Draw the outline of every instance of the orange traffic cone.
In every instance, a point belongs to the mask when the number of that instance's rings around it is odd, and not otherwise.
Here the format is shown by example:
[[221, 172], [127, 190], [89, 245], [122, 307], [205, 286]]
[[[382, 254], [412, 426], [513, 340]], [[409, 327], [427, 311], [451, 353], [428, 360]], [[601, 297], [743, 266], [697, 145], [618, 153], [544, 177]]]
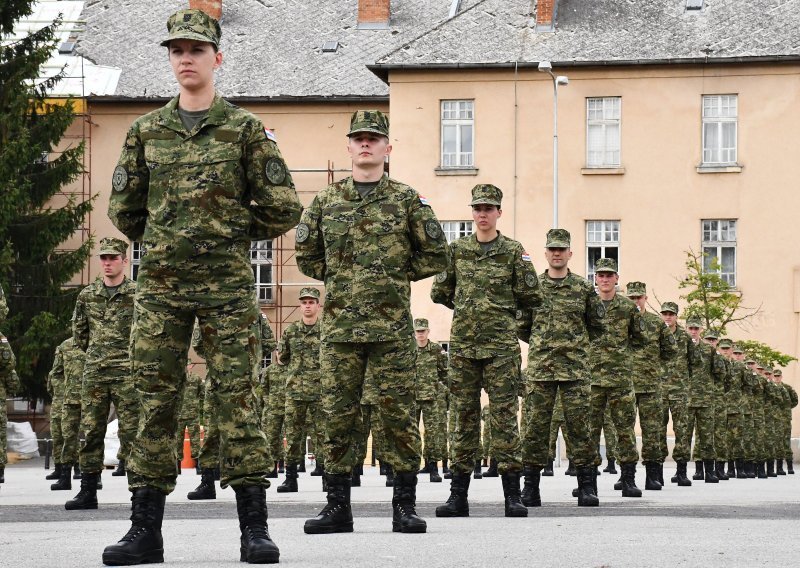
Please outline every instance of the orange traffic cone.
[[188, 428], [184, 428], [184, 433], [183, 458], [181, 462], [181, 469], [189, 469], [194, 468], [196, 464], [194, 459], [191, 456], [191, 444], [189, 435]]

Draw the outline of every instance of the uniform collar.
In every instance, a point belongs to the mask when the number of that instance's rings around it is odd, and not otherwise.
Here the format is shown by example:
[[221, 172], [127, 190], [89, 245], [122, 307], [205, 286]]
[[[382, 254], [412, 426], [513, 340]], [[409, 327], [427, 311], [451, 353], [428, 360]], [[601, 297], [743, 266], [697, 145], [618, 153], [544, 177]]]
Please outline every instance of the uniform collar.
[[[179, 97], [176, 96], [167, 103], [160, 111], [160, 124], [165, 127], [178, 132], [186, 132], [178, 112]], [[207, 115], [203, 122], [203, 125], [220, 125], [225, 123], [227, 119], [227, 112], [225, 102], [219, 94], [215, 92], [215, 96], [210, 107]]]
[[492, 243], [492, 245], [490, 249], [484, 253], [482, 243], [477, 242], [477, 234], [473, 233], [469, 240], [472, 249], [482, 255], [490, 256], [497, 253], [504, 245], [505, 238], [499, 230], [498, 232], [498, 236]]
[[385, 198], [387, 195], [386, 189], [388, 188], [388, 176], [383, 175], [374, 189], [363, 199], [360, 194], [355, 188], [355, 183], [351, 175], [340, 183], [344, 194], [344, 198], [348, 201], [362, 202], [363, 205]]

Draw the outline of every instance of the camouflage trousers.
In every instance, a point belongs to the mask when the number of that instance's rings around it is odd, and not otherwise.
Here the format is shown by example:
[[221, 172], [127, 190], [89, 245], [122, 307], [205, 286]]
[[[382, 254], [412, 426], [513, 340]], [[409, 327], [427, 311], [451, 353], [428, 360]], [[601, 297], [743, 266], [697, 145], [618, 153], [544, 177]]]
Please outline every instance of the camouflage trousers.
[[305, 461], [307, 433], [312, 433], [312, 444], [318, 457], [319, 462], [323, 456], [320, 452], [319, 440], [324, 437], [321, 432], [323, 424], [320, 401], [297, 400], [287, 396], [285, 402], [285, 426], [287, 442], [286, 462], [292, 464], [301, 464]]
[[659, 439], [661, 446], [660, 451], [661, 463], [665, 460], [668, 454], [668, 449], [666, 435], [668, 423], [671, 415], [672, 419], [673, 431], [675, 438], [672, 457], [675, 462], [685, 461], [688, 462], [691, 456], [690, 443], [691, 440], [688, 425], [688, 401], [687, 397], [679, 395], [667, 395], [663, 401], [663, 407], [662, 430]]
[[714, 411], [713, 407], [697, 407], [689, 406], [688, 413], [687, 430], [690, 434], [695, 433], [694, 438], [694, 444], [692, 452], [692, 459], [697, 461], [702, 460], [711, 460], [715, 459], [715, 452], [714, 445], [715, 441], [714, 430]]
[[0, 404], [0, 468], [4, 468], [7, 463], [7, 411], [5, 401]]
[[200, 422], [196, 419], [191, 419], [181, 418], [178, 423], [177, 436], [177, 455], [179, 459], [187, 457], [184, 454], [185, 433], [188, 428], [190, 443], [190, 455], [192, 459], [198, 460], [201, 449], [200, 428]]
[[280, 410], [272, 407], [272, 401], [266, 406], [266, 410], [262, 415], [262, 425], [265, 432], [269, 456], [270, 455], [274, 461], [285, 460], [286, 454], [284, 445], [285, 425], [285, 406], [281, 405]]
[[755, 426], [752, 412], [743, 414], [742, 422], [743, 436], [742, 434], [743, 444], [743, 456], [746, 461], [755, 461], [756, 457], [755, 438]]
[[63, 404], [61, 411], [61, 426], [63, 441], [62, 447], [57, 449], [54, 445], [54, 457], [57, 463], [68, 464], [73, 464], [78, 463], [79, 457], [79, 440], [80, 436], [81, 404]]
[[434, 410], [439, 419], [439, 426], [434, 444], [439, 448], [440, 454], [440, 459], [448, 459], [448, 446], [449, 442], [448, 437], [447, 414], [447, 404], [444, 397], [441, 397], [435, 401]]
[[413, 418], [414, 406], [416, 346], [412, 338], [408, 340], [364, 343], [328, 342], [323, 339], [320, 348], [320, 365], [322, 373], [322, 406], [325, 420], [324, 451], [325, 469], [332, 474], [350, 473], [357, 462], [356, 447], [362, 422], [361, 403], [367, 365], [375, 378], [378, 403], [372, 408], [380, 420], [385, 439], [386, 452], [381, 457], [398, 473], [417, 472], [421, 455], [421, 442], [418, 427]]
[[221, 455], [220, 452], [220, 434], [217, 419], [217, 413], [214, 398], [210, 395], [207, 387], [204, 400], [203, 414], [204, 424], [203, 441], [198, 455], [198, 459], [202, 467], [215, 468], [220, 466]]
[[791, 426], [792, 412], [790, 408], [783, 417], [783, 422], [784, 426], [783, 431], [781, 451], [778, 456], [789, 461], [790, 463], [793, 462], [794, 458], [791, 446]]
[[[480, 426], [481, 430], [481, 438], [480, 449], [477, 460], [483, 459], [488, 460], [491, 458], [493, 449], [492, 446], [491, 418], [488, 420], [481, 420]], [[490, 412], [485, 415], [488, 417]]]
[[643, 463], [663, 463], [662, 452], [662, 444], [666, 446], [666, 433], [663, 429], [662, 423], [663, 419], [663, 406], [661, 392], [651, 392], [649, 393], [635, 393], [640, 428], [642, 433], [642, 443], [641, 458]]
[[593, 453], [593, 465], [600, 465], [602, 461], [600, 451], [600, 436], [606, 417], [606, 412], [610, 414], [611, 421], [616, 429], [617, 439], [617, 458], [621, 464], [637, 463], [639, 456], [637, 452], [634, 428], [636, 413], [636, 399], [632, 389], [628, 387], [607, 387], [592, 385], [590, 393], [590, 414], [591, 442]]
[[451, 399], [456, 415], [457, 426], [453, 434], [454, 446], [452, 450], [453, 462], [449, 468], [455, 473], [469, 473], [473, 468], [475, 459], [482, 454], [480, 441], [481, 387], [487, 392], [491, 406], [490, 418], [488, 427], [491, 434], [490, 451], [497, 462], [499, 473], [521, 471], [519, 426], [517, 421], [518, 399], [517, 392], [520, 378], [519, 359], [512, 355], [483, 359], [474, 359], [452, 354], [450, 359], [449, 376], [451, 387]]
[[[559, 404], [556, 405], [558, 410], [554, 413], [551, 425], [549, 447], [549, 454], [550, 460], [554, 460], [556, 455], [556, 446], [559, 429], [561, 429], [565, 447], [565, 452], [568, 460], [572, 460], [572, 455], [571, 446], [568, 434], [564, 427], [564, 416]], [[617, 459], [618, 451], [618, 441], [616, 428], [611, 417], [610, 409], [608, 406], [605, 412], [602, 430], [605, 443], [605, 449], [606, 459]]]
[[373, 406], [368, 404], [361, 404], [361, 420], [358, 426], [357, 444], [356, 453], [356, 464], [363, 464], [367, 456], [370, 431], [372, 435], [372, 455], [377, 459], [382, 460], [382, 453], [385, 452], [385, 442], [381, 427], [381, 421], [377, 419], [373, 415]]
[[764, 414], [763, 409], [759, 409], [753, 414], [754, 426], [754, 448], [755, 446], [754, 457], [755, 461], [764, 461], [768, 459], [768, 451], [767, 447]]
[[618, 459], [619, 450], [618, 449], [619, 444], [618, 439], [617, 430], [611, 415], [610, 407], [607, 406], [604, 417], [603, 428], [603, 435], [605, 443], [606, 455], [606, 459]]
[[61, 464], [61, 449], [63, 449], [64, 441], [62, 430], [62, 419], [63, 397], [52, 401], [50, 409], [50, 435], [52, 443], [54, 463]]
[[418, 426], [422, 420], [422, 429], [423, 455], [426, 461], [438, 461], [444, 458], [445, 454], [444, 448], [442, 444], [443, 439], [441, 433], [445, 427], [444, 422], [437, 409], [437, 402], [434, 400], [417, 400], [415, 418]]
[[714, 447], [715, 455], [714, 459], [718, 461], [725, 461], [729, 460], [727, 438], [728, 438], [727, 427], [727, 405], [723, 398], [717, 397], [714, 402]]
[[120, 446], [116, 456], [123, 460], [131, 450], [136, 432], [138, 395], [129, 376], [120, 377], [112, 380], [97, 381], [85, 374], [81, 387], [81, 416], [80, 428], [84, 435], [84, 439], [79, 451], [80, 468], [86, 473], [98, 473], [102, 471], [104, 459], [104, 442], [111, 402], [113, 402], [118, 418], [118, 435]]
[[200, 303], [178, 296], [136, 296], [134, 318], [131, 335], [131, 353], [132, 371], [140, 401], [137, 441], [129, 454], [129, 489], [151, 487], [168, 494], [174, 490], [177, 475], [175, 443], [178, 425], [178, 404], [185, 381], [185, 370], [194, 321], [198, 320], [207, 362], [206, 396], [215, 412], [206, 415], [210, 427], [216, 426], [219, 431], [219, 454], [221, 458], [221, 486], [269, 486], [266, 474], [272, 469], [267, 452], [266, 441], [255, 406], [255, 386], [261, 361], [261, 345], [258, 339], [258, 310], [250, 294], [242, 294]]
[[727, 454], [728, 460], [744, 459], [744, 442], [743, 438], [744, 426], [744, 415], [740, 413], [727, 413]]
[[549, 463], [549, 447], [550, 429], [555, 401], [559, 397], [565, 415], [564, 428], [571, 442], [574, 466], [579, 467], [590, 467], [594, 462], [596, 451], [592, 443], [590, 418], [590, 387], [587, 381], [529, 381], [523, 411], [523, 446], [522, 450], [523, 462], [526, 467], [543, 468]]

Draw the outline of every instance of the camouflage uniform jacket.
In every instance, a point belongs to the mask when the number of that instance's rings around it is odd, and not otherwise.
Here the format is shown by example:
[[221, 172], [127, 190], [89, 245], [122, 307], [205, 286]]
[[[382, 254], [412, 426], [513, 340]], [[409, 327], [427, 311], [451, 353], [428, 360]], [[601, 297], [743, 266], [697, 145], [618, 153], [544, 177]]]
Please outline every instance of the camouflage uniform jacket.
[[745, 363], [742, 377], [743, 405], [743, 414], [751, 414], [754, 412], [755, 404], [755, 392], [757, 385], [757, 376]]
[[597, 308], [599, 314], [604, 311], [605, 316], [603, 321], [607, 330], [592, 341], [592, 350], [591, 385], [603, 387], [629, 387], [633, 390], [633, 350], [641, 347], [646, 340], [644, 333], [647, 328], [635, 303], [617, 293], [608, 304], [604, 302]]
[[126, 277], [110, 298], [100, 276], [79, 293], [72, 318], [74, 345], [86, 352], [84, 375], [99, 380], [128, 377], [130, 373], [129, 344], [133, 314], [133, 302], [137, 284]]
[[15, 369], [16, 362], [15, 357], [8, 340], [1, 332], [0, 335], [0, 400], [4, 404], [6, 398], [10, 395], [18, 394], [21, 390], [21, 385]]
[[249, 257], [250, 241], [269, 239], [282, 235], [297, 223], [302, 209], [289, 173], [274, 139], [254, 115], [227, 102], [217, 94], [206, 116], [190, 133], [186, 131], [177, 112], [178, 97], [165, 106], [137, 119], [128, 131], [118, 164], [114, 172], [108, 214], [114, 225], [131, 240], [142, 242], [142, 255], [138, 279], [140, 294], [153, 294], [181, 292], [200, 302], [219, 299], [220, 292], [240, 294], [242, 290], [252, 288], [254, 279]]
[[744, 396], [744, 377], [745, 367], [743, 363], [732, 359], [727, 359], [727, 365], [729, 372], [729, 378], [728, 389], [725, 394], [727, 410], [728, 414], [738, 414], [743, 412], [745, 403]]
[[0, 286], [0, 325], [4, 322], [7, 316], [9, 311], [7, 303], [2, 286]]
[[765, 396], [766, 386], [768, 381], [758, 373], [753, 374], [755, 380], [753, 388], [753, 392], [752, 407], [755, 414], [763, 414], [765, 409]]
[[330, 185], [321, 191], [304, 212], [296, 234], [297, 263], [302, 274], [325, 282], [326, 302], [322, 317], [322, 338], [331, 342], [367, 342], [408, 341], [412, 337], [413, 329], [410, 311], [410, 283], [437, 274], [447, 267], [447, 243], [438, 220], [426, 200], [410, 187], [384, 176], [373, 190], [363, 199], [355, 188], [351, 177]]
[[433, 341], [429, 341], [425, 347], [417, 346], [416, 369], [416, 390], [415, 399], [419, 401], [433, 401], [439, 398], [439, 390], [438, 386], [441, 381], [446, 382], [448, 360], [442, 349], [441, 345]]
[[701, 341], [696, 344], [692, 341], [692, 357], [690, 367], [689, 394], [689, 407], [712, 407], [714, 403], [715, 391], [715, 383], [721, 381], [721, 377], [726, 373], [721, 360], [712, 346]]
[[546, 269], [539, 278], [543, 301], [540, 308], [530, 311], [523, 311], [521, 323], [518, 327], [520, 339], [529, 343], [528, 360], [525, 377], [527, 381], [562, 381], [589, 380], [591, 373], [590, 369], [591, 341], [605, 333], [604, 310], [593, 287], [586, 279], [571, 272], [564, 279], [551, 279]]
[[[71, 336], [56, 348], [54, 365], [48, 377], [48, 383], [63, 379], [64, 386], [63, 399], [64, 404], [79, 405], [81, 402], [81, 389], [85, 357], [85, 353], [74, 345], [74, 341]], [[60, 375], [60, 379], [55, 377]]]
[[284, 331], [278, 349], [281, 364], [286, 366], [286, 378], [285, 397], [294, 400], [314, 401], [321, 399], [320, 340], [321, 324], [320, 320], [310, 327], [300, 320], [291, 323]]
[[485, 252], [474, 234], [452, 242], [447, 269], [436, 277], [431, 293], [432, 300], [454, 310], [450, 340], [451, 353], [464, 357], [479, 359], [489, 358], [501, 355], [520, 355], [519, 343], [515, 331], [518, 324], [517, 317], [542, 305], [542, 296], [539, 281], [529, 257], [520, 243], [499, 234], [489, 250]]
[[51, 398], [51, 409], [60, 409], [64, 401], [65, 379], [63, 358], [61, 347], [63, 343], [56, 348], [55, 352], [53, 365], [46, 379], [46, 385], [47, 391]]
[[665, 381], [666, 393], [670, 398], [688, 397], [690, 367], [690, 363], [692, 354], [692, 341], [686, 330], [677, 324], [676, 329], [673, 333], [675, 340], [677, 351], [677, 355], [665, 364]]
[[634, 392], [639, 393], [654, 393], [660, 390], [665, 367], [677, 356], [677, 343], [676, 339], [662, 319], [656, 315], [646, 311], [640, 314], [639, 323], [645, 342], [637, 348], [632, 350]]
[[260, 334], [262, 350], [263, 355], [271, 354], [276, 349], [277, 344], [267, 316], [263, 313], [261, 313], [260, 322]]
[[789, 398], [790, 405], [789, 406], [790, 411], [789, 414], [791, 413], [791, 408], [795, 408], [798, 404], [798, 394], [792, 386], [787, 383], [780, 383], [786, 391]]

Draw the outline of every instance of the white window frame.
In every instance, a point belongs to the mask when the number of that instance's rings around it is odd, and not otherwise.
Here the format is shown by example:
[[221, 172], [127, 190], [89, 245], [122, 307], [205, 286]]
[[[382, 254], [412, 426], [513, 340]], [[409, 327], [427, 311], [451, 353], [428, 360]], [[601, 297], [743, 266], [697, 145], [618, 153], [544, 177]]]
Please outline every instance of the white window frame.
[[620, 236], [621, 224], [620, 220], [587, 220], [585, 224], [586, 230], [586, 277], [594, 286], [594, 267], [591, 263], [590, 249], [600, 248], [600, 256], [597, 258], [608, 258], [607, 252], [613, 248], [616, 250], [616, 258], [619, 270], [621, 256]]
[[448, 243], [452, 243], [453, 241], [466, 236], [472, 235], [474, 232], [474, 222], [471, 220], [458, 220], [454, 221], [442, 221], [441, 223], [442, 229]]
[[[703, 95], [702, 100], [702, 165], [707, 166], [736, 165], [738, 158], [738, 94], [718, 94], [716, 95]], [[732, 130], [733, 146], [725, 145], [724, 136], [725, 130]], [[708, 131], [716, 131], [716, 141], [709, 140]]]
[[[732, 288], [736, 288], [736, 276], [738, 260], [737, 241], [737, 219], [702, 219], [701, 224], [701, 231], [702, 249], [704, 254], [703, 261], [703, 270], [709, 273], [712, 260], [716, 258], [721, 265], [717, 272], [727, 283]], [[722, 264], [725, 250], [733, 251], [733, 266], [726, 269]]]
[[[474, 156], [475, 151], [474, 100], [440, 100], [440, 166], [445, 169], [474, 168], [475, 161]], [[445, 152], [445, 129], [455, 128], [456, 152]], [[468, 150], [462, 149], [462, 127], [469, 127], [472, 144]]]
[[254, 275], [256, 296], [260, 304], [271, 304], [275, 303], [275, 284], [274, 279], [275, 275], [273, 259], [274, 257], [274, 240], [262, 240], [260, 241], [252, 241], [250, 249], [250, 260]]
[[[615, 168], [621, 166], [621, 97], [588, 97], [586, 101], [586, 168]], [[592, 147], [592, 138], [590, 133], [594, 129], [599, 129], [601, 133], [599, 137], [600, 145], [596, 148]], [[595, 102], [600, 104], [600, 117], [592, 117], [592, 106]], [[613, 126], [616, 126], [616, 140], [613, 139]]]
[[131, 241], [131, 247], [130, 266], [131, 272], [130, 276], [131, 280], [136, 281], [137, 278], [142, 256], [142, 246], [141, 242], [137, 241]]

